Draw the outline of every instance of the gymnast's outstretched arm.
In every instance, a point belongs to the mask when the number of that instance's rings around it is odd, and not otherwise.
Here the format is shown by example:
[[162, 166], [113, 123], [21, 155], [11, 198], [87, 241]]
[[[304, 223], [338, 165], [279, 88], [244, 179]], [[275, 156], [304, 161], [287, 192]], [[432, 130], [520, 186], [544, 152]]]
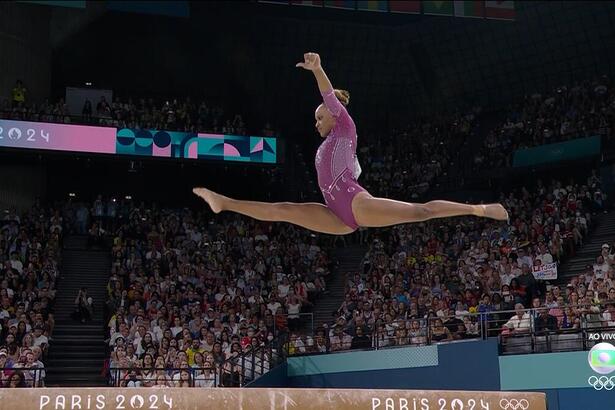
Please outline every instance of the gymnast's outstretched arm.
[[320, 56], [315, 53], [304, 53], [304, 62], [300, 62], [296, 64], [296, 67], [300, 67], [313, 72], [317, 82], [319, 90], [322, 94], [333, 90], [333, 87], [329, 79], [323, 69], [321, 65]]

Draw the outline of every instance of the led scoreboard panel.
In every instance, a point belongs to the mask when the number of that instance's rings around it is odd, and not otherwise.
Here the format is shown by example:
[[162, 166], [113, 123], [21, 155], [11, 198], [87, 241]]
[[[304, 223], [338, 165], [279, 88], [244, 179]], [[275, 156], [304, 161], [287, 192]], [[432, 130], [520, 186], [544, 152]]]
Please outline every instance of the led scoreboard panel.
[[278, 163], [277, 152], [277, 139], [270, 137], [246, 136], [168, 131], [104, 127], [7, 120], [0, 120], [0, 147], [24, 149], [47, 150], [81, 153], [106, 154], [170, 158], [274, 164]]

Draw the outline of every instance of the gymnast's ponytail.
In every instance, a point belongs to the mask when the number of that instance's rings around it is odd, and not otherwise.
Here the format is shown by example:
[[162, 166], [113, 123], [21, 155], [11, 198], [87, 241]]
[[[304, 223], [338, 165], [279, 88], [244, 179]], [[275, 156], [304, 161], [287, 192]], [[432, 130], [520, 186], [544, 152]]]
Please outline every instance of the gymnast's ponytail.
[[350, 101], [350, 94], [349, 92], [345, 90], [336, 89], [335, 88], [334, 93], [337, 98], [342, 104], [344, 106], [348, 106], [348, 105]]

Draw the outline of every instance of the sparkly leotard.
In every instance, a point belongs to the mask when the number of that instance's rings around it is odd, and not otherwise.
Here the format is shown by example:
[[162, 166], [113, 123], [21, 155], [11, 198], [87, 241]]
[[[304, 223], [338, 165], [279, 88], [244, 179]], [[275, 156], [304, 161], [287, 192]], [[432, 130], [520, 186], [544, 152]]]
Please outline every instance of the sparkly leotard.
[[352, 212], [352, 201], [355, 195], [366, 190], [359, 185], [357, 181], [361, 171], [356, 155], [357, 139], [355, 124], [345, 108], [336, 97], [333, 90], [322, 93], [324, 104], [327, 109], [336, 119], [335, 125], [317, 151], [315, 162], [318, 178], [318, 183], [327, 206], [334, 214], [348, 226], [355, 230], [359, 227]]

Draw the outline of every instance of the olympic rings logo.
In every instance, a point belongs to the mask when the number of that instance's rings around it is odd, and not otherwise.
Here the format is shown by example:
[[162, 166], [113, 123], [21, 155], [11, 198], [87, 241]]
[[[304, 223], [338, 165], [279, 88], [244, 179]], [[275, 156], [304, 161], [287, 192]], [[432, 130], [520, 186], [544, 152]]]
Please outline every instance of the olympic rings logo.
[[588, 383], [596, 390], [600, 390], [604, 389], [608, 391], [615, 389], [615, 376], [610, 377], [604, 376], [596, 377], [598, 376], [592, 376], [588, 378]]
[[526, 410], [529, 408], [529, 404], [528, 400], [524, 399], [519, 400], [515, 399], [501, 399], [499, 403], [501, 409], [506, 410]]

